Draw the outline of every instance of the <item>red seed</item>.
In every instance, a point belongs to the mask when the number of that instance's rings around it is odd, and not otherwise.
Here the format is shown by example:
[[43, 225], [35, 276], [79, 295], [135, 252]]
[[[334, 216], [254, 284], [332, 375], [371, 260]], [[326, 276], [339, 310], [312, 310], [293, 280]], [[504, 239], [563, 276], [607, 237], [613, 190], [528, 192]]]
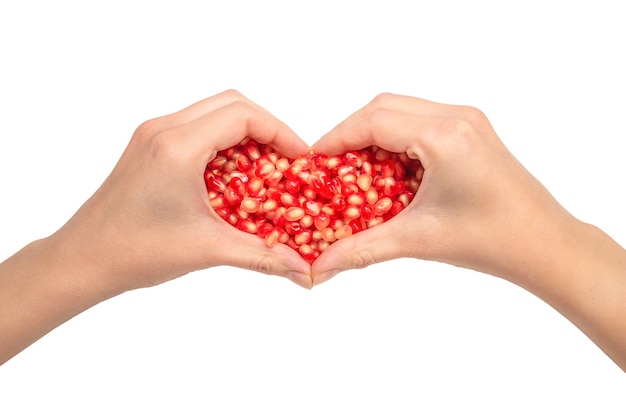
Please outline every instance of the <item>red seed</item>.
[[266, 245], [271, 248], [275, 246], [279, 241], [280, 236], [281, 237], [282, 233], [281, 229], [276, 227], [275, 227], [266, 235], [265, 240], [265, 245]]
[[310, 230], [305, 230], [296, 234], [294, 238], [294, 241], [299, 245], [305, 244], [311, 242], [312, 238], [312, 231]]
[[207, 167], [212, 170], [214, 170], [221, 169], [227, 161], [226, 157], [222, 155], [218, 155], [211, 161], [207, 164]]
[[305, 214], [305, 210], [299, 207], [291, 207], [289, 208], [288, 208], [283, 216], [287, 221], [297, 221], [301, 219]]
[[359, 209], [355, 206], [348, 206], [343, 212], [344, 217], [346, 220], [350, 220], [358, 218], [360, 216], [360, 212]]
[[224, 192], [224, 197], [230, 206], [231, 205], [237, 205], [241, 202], [243, 198], [242, 194], [228, 187]]
[[226, 185], [223, 180], [221, 176], [215, 175], [211, 175], [204, 179], [208, 188], [223, 193], [226, 188]]
[[318, 216], [321, 212], [321, 205], [320, 203], [315, 201], [308, 200], [303, 204], [303, 208], [306, 214], [313, 216]]
[[254, 234], [257, 232], [257, 226], [253, 221], [246, 219], [242, 219], [238, 221], [237, 225], [236, 225], [238, 229], [242, 230], [242, 231]]
[[239, 155], [238, 155], [235, 161], [238, 169], [243, 172], [246, 172], [250, 169], [252, 165], [249, 159], [249, 158], [242, 154], [241, 154]]
[[314, 260], [316, 256], [315, 252], [309, 244], [302, 244], [299, 248], [298, 250], [301, 255], [305, 260], [310, 262]]
[[243, 150], [247, 156], [251, 161], [256, 161], [261, 155], [257, 145], [255, 141], [249, 141], [243, 146]]
[[390, 210], [393, 203], [390, 197], [385, 197], [381, 199], [373, 206], [373, 211], [375, 215], [381, 215], [386, 213]]
[[259, 160], [257, 160], [257, 167], [255, 171], [254, 170], [254, 175], [262, 179], [267, 179], [271, 177], [274, 172], [275, 168], [274, 164], [270, 161], [268, 162], [264, 162], [259, 165]]
[[321, 232], [322, 236], [322, 240], [323, 240], [330, 243], [334, 242], [337, 238], [335, 236], [335, 231], [331, 228], [324, 228]]
[[325, 213], [319, 213], [321, 214], [314, 218], [314, 225], [317, 230], [322, 230], [328, 226], [330, 222], [330, 217]]
[[241, 201], [241, 205], [240, 206], [245, 212], [250, 213], [256, 213], [259, 209], [261, 204], [260, 203], [256, 198], [250, 197], [246, 197]]
[[218, 152], [217, 156], [206, 164], [204, 176], [209, 201], [218, 216], [239, 229], [260, 236], [269, 248], [283, 242], [300, 253], [310, 263], [333, 242], [385, 222], [406, 208], [419, 189], [424, 173], [421, 163], [408, 157], [407, 153], [395, 154], [376, 146], [357, 151], [349, 151], [337, 157], [311, 153], [292, 160], [279, 154], [269, 145], [247, 138], [235, 146]]
[[345, 238], [351, 235], [352, 235], [352, 228], [348, 225], [343, 225], [343, 226], [337, 229], [334, 233], [334, 235], [337, 240]]

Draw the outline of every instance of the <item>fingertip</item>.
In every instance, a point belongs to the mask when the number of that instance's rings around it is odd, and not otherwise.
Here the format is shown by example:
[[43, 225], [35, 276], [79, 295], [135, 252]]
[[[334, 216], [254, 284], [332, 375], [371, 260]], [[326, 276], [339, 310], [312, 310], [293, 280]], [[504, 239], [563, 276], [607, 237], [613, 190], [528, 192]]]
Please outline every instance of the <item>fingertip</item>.
[[294, 283], [307, 290], [311, 290], [314, 285], [314, 283], [310, 273], [308, 273], [297, 271], [287, 272], [286, 277]]
[[317, 286], [329, 280], [341, 272], [341, 270], [335, 269], [331, 269], [333, 270], [329, 270], [313, 275], [312, 276], [312, 287]]

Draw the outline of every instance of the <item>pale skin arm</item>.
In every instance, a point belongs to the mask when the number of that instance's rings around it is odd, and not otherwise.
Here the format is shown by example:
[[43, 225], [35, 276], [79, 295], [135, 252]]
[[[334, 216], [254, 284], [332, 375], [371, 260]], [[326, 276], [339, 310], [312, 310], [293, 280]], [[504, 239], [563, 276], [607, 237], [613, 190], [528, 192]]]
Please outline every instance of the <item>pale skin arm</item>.
[[581, 222], [565, 210], [553, 197], [507, 150], [483, 114], [471, 107], [445, 105], [405, 96], [382, 94], [323, 137], [314, 147], [315, 152], [334, 154], [375, 144], [393, 152], [407, 152], [411, 157], [420, 159], [425, 168], [423, 183], [414, 201], [392, 221], [335, 243], [312, 264], [313, 284], [320, 284], [341, 271], [401, 257], [411, 257], [444, 262], [502, 277], [528, 290], [555, 308], [577, 326], [626, 372], [626, 251], [606, 234], [594, 226]]
[[303, 287], [310, 288], [310, 266], [296, 253], [284, 245], [268, 249], [258, 237], [239, 231], [222, 221], [210, 207], [203, 178], [204, 168], [218, 150], [229, 148], [249, 135], [292, 157], [308, 152], [308, 146], [285, 125], [237, 92], [228, 91], [204, 100], [178, 112], [146, 122], [138, 128], [115, 168], [99, 189], [58, 232], [44, 239], [31, 243], [0, 265], [0, 365], [57, 326], [97, 303], [132, 289], [156, 285], [193, 271], [220, 265], [228, 265], [286, 277]]

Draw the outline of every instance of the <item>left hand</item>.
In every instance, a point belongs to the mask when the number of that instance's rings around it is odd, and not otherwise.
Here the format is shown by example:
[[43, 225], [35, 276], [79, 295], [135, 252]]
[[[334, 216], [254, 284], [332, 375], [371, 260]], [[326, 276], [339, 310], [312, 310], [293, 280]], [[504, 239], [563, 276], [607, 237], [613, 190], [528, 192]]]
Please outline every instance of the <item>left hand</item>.
[[50, 238], [64, 248], [69, 259], [101, 274], [95, 274], [104, 292], [117, 293], [136, 288], [155, 285], [195, 270], [221, 265], [228, 265], [286, 277], [303, 287], [311, 288], [310, 266], [296, 253], [285, 246], [267, 248], [259, 237], [242, 232], [225, 223], [210, 207], [203, 176], [207, 162], [213, 159], [218, 151], [231, 147], [248, 137], [267, 144], [290, 157], [308, 153], [308, 147], [293, 131], [266, 111], [235, 91], [227, 91], [197, 103], [181, 111], [145, 122], [137, 129], [115, 168], [103, 184], [66, 225]]

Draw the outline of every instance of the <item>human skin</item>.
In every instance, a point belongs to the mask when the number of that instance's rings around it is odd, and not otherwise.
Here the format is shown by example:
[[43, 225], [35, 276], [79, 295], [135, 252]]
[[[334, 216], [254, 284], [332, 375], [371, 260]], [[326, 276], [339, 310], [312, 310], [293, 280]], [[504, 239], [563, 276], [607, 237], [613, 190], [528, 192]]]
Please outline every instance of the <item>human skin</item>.
[[439, 261], [501, 277], [526, 289], [548, 303], [576, 325], [626, 372], [626, 251], [604, 232], [575, 218], [517, 161], [500, 140], [484, 114], [473, 107], [446, 105], [401, 95], [381, 94], [332, 130], [312, 146], [315, 152], [334, 154], [375, 144], [392, 152], [407, 152], [410, 157], [420, 159], [425, 169], [422, 185], [412, 203], [391, 221], [334, 243], [311, 265], [314, 285], [322, 283], [342, 271], [402, 257]]
[[57, 326], [95, 304], [129, 290], [156, 285], [193, 271], [225, 264], [285, 277], [306, 288], [325, 282], [339, 272], [399, 257], [411, 257], [448, 263], [501, 277], [526, 289], [547, 302], [578, 326], [625, 371], [626, 357], [626, 251], [603, 232], [572, 217], [507, 150], [482, 112], [470, 107], [445, 105], [405, 96], [383, 94], [341, 123], [313, 146], [314, 151], [331, 155], [372, 145], [420, 159], [426, 171], [419, 191], [409, 206], [389, 222], [335, 242], [311, 266], [285, 244], [266, 248], [259, 237], [241, 232], [222, 221], [210, 207], [203, 179], [205, 166], [217, 153], [249, 137], [268, 144], [291, 158], [309, 152], [309, 147], [283, 123], [235, 91], [227, 91], [195, 104], [179, 112], [143, 123], [137, 130], [112, 173], [75, 215], [57, 233], [28, 245], [0, 265], [0, 365]]
[[128, 146], [110, 175], [95, 193], [64, 226], [52, 235], [28, 245], [0, 265], [0, 365], [54, 328], [93, 305], [129, 290], [156, 285], [192, 271], [222, 265], [228, 265], [286, 277], [302, 287], [311, 288], [310, 265], [288, 247], [266, 248], [258, 237], [243, 233], [222, 221], [210, 207], [203, 176], [206, 164], [218, 151], [234, 145], [249, 135], [291, 157], [307, 153], [310, 148], [293, 131], [266, 111], [235, 91], [227, 91], [197, 103], [181, 111], [143, 123], [135, 132]]

